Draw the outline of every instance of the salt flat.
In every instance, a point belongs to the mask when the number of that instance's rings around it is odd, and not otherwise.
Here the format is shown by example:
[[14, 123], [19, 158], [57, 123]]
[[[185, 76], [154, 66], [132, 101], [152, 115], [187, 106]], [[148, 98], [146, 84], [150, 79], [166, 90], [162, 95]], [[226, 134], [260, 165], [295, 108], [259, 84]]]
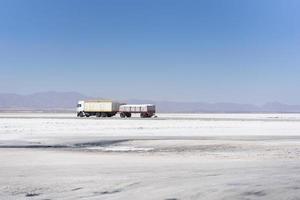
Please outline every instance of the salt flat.
[[148, 119], [121, 119], [117, 117], [109, 119], [85, 118], [75, 118], [74, 114], [24, 113], [0, 113], [0, 199], [7, 199], [169, 199], [299, 199], [300, 192], [300, 114], [158, 114], [158, 118]]

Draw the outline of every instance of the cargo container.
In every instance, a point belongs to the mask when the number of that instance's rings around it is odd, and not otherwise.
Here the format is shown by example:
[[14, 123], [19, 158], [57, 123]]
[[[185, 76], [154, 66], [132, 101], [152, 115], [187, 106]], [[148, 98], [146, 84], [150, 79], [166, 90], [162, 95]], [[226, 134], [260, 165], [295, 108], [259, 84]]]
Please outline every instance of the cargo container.
[[127, 117], [131, 117], [131, 114], [134, 113], [140, 113], [140, 116], [143, 118], [148, 118], [152, 117], [155, 113], [155, 105], [151, 104], [142, 104], [132, 105], [128, 104], [130, 105], [120, 105], [119, 111], [122, 118]]
[[87, 101], [79, 101], [77, 107], [77, 116], [82, 117], [88, 117], [92, 116], [103, 117], [111, 117], [115, 115], [118, 113], [120, 105], [122, 105], [122, 103], [117, 102], [109, 100], [91, 100]]

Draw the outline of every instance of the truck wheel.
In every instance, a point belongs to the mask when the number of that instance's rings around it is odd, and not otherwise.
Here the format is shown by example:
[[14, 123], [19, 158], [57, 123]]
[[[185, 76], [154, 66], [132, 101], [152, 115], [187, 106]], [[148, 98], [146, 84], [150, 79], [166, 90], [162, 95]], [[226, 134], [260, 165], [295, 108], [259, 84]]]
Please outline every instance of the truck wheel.
[[108, 116], [107, 113], [103, 112], [102, 114], [101, 112], [101, 117], [105, 118], [106, 117]]
[[147, 113], [147, 117], [150, 118], [154, 115], [151, 113]]
[[96, 113], [96, 117], [101, 117], [101, 113], [97, 112], [99, 113]]
[[131, 117], [131, 113], [126, 113], [126, 117], [130, 118]]
[[145, 113], [141, 113], [140, 116], [141, 118], [145, 118]]
[[86, 118], [87, 117], [90, 117], [90, 114], [89, 113], [85, 113]]
[[121, 114], [120, 112], [120, 117], [123, 118], [127, 117], [126, 116], [126, 114], [122, 112]]
[[82, 112], [80, 112], [76, 115], [79, 117], [84, 117], [84, 113]]

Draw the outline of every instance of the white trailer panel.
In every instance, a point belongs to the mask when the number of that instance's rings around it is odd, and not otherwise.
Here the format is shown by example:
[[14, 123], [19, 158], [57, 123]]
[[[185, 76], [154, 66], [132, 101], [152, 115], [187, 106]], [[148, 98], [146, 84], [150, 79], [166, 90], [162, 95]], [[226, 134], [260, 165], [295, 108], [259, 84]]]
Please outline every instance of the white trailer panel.
[[120, 109], [119, 108], [120, 103], [111, 101], [85, 101], [84, 104], [84, 111], [87, 112], [116, 112]]
[[154, 114], [155, 110], [155, 105], [151, 104], [138, 104], [132, 105], [128, 104], [130, 105], [121, 105], [119, 109], [120, 112], [129, 112], [133, 113], [137, 112], [135, 113], [146, 112], [153, 112]]

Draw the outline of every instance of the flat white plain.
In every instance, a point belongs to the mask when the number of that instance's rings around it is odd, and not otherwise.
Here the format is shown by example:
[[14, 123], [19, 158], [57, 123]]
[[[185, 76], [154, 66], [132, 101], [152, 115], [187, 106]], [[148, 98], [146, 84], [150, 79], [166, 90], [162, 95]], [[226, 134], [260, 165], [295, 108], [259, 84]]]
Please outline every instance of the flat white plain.
[[300, 114], [157, 114], [159, 118], [149, 119], [121, 119], [117, 116], [110, 119], [84, 118], [75, 118], [75, 114], [27, 113], [1, 113], [0, 121], [0, 199], [22, 199], [26, 198], [39, 199], [259, 199], [297, 199], [300, 195]]

